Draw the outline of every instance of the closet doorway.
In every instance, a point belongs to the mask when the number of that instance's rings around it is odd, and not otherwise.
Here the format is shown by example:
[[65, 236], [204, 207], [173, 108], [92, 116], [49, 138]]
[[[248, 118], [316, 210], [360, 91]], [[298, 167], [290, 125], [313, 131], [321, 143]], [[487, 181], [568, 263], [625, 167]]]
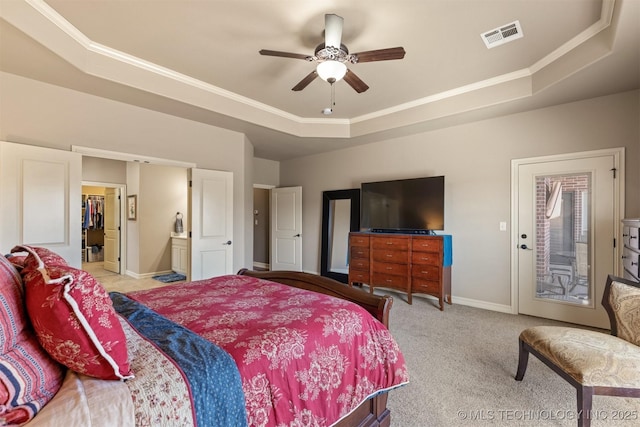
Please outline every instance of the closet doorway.
[[93, 271], [105, 270], [114, 273], [121, 274], [122, 270], [123, 248], [123, 223], [124, 207], [122, 201], [122, 194], [124, 194], [124, 185], [87, 182], [82, 182], [82, 264], [88, 263]]

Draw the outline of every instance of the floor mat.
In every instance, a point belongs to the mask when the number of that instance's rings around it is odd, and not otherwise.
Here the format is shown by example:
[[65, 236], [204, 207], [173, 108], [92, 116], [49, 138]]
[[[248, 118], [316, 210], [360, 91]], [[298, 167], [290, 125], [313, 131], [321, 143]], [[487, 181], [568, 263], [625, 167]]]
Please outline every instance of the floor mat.
[[156, 280], [160, 281], [164, 283], [167, 283], [186, 280], [186, 276], [182, 274], [178, 273], [168, 273], [170, 274], [166, 274], [154, 276], [152, 278]]

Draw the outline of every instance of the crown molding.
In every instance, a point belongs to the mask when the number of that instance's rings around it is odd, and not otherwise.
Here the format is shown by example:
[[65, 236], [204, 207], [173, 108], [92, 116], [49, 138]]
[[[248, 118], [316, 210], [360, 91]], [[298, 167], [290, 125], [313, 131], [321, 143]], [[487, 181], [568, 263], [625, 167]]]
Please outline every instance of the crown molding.
[[[0, 16], [85, 73], [202, 108], [217, 113], [298, 137], [333, 138], [346, 138], [370, 134], [410, 124], [510, 101], [532, 95], [575, 72], [592, 62], [610, 53], [611, 46], [603, 50], [600, 38], [604, 38], [603, 31], [611, 26], [615, 0], [603, 0], [600, 19], [583, 32], [527, 68], [495, 77], [350, 119], [316, 118], [301, 117], [117, 50], [92, 41], [42, 0], [2, 1]], [[480, 93], [486, 100], [479, 100]]]

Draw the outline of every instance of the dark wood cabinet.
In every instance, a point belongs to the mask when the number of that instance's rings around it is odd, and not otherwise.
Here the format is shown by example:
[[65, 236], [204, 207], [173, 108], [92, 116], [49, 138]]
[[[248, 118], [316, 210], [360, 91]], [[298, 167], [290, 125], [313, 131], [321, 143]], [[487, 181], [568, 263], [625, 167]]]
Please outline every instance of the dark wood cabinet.
[[349, 282], [353, 281], [360, 283], [369, 283], [370, 273], [370, 239], [368, 235], [356, 234], [351, 233], [349, 239], [349, 252], [350, 256], [349, 269]]
[[352, 232], [349, 236], [350, 261], [349, 268], [349, 285], [365, 283], [370, 286], [370, 293], [377, 287], [392, 289], [407, 293], [408, 304], [412, 304], [412, 293], [433, 295], [439, 300], [440, 310], [444, 310], [444, 302], [451, 304], [451, 235], [419, 235], [387, 234]]

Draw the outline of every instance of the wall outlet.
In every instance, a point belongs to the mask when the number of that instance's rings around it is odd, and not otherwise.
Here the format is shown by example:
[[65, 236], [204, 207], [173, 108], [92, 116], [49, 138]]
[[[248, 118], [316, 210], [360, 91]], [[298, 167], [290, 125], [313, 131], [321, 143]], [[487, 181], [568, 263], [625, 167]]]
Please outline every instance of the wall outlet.
[[499, 230], [502, 231], [506, 231], [507, 229], [507, 222], [503, 221], [502, 220], [499, 224]]

